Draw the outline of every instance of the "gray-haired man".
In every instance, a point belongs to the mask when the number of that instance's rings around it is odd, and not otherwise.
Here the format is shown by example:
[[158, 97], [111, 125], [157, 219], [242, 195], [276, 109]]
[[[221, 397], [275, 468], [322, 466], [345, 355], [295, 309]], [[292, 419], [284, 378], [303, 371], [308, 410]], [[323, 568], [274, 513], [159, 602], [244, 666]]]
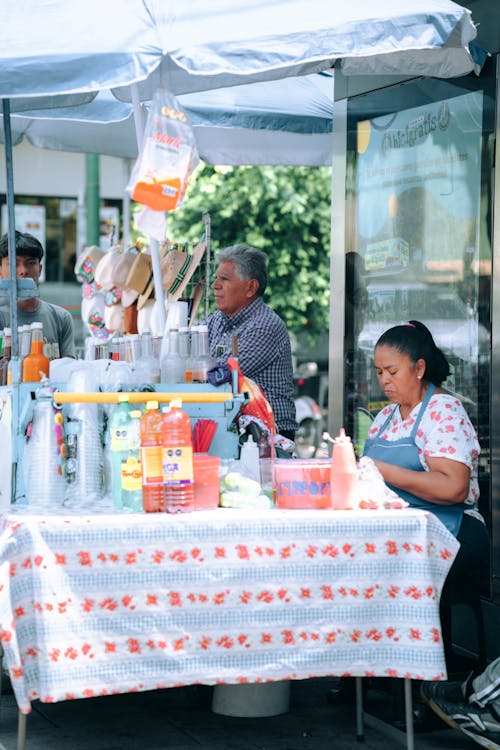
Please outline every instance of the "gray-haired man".
[[211, 353], [221, 365], [232, 355], [232, 338], [237, 335], [239, 364], [243, 374], [256, 382], [263, 390], [273, 410], [278, 433], [293, 440], [297, 427], [293, 391], [293, 370], [290, 340], [284, 321], [262, 300], [267, 284], [267, 256], [261, 251], [248, 245], [241, 244], [225, 248], [216, 254], [217, 268], [212, 286], [217, 310], [208, 320], [210, 347]]

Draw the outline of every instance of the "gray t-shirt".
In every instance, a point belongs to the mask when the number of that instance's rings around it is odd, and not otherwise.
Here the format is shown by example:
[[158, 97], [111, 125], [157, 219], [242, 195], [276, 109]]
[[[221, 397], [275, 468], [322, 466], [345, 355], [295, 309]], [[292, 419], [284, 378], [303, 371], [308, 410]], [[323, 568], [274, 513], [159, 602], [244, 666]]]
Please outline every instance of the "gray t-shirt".
[[[53, 359], [65, 356], [75, 356], [75, 349], [72, 317], [69, 311], [60, 306], [39, 299], [37, 310], [33, 311], [18, 309], [18, 326], [25, 325], [38, 321], [43, 324], [44, 352], [49, 359]], [[10, 327], [11, 323], [10, 316], [10, 306], [0, 308], [0, 328]]]

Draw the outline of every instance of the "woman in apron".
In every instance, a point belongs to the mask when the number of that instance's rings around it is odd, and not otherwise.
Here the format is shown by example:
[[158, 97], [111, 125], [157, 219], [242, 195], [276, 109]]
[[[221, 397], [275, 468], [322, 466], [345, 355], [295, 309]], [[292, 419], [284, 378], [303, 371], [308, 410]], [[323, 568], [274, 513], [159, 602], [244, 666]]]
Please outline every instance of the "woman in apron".
[[480, 447], [476, 433], [459, 399], [440, 387], [449, 374], [449, 365], [443, 352], [437, 347], [429, 330], [417, 320], [388, 329], [378, 340], [374, 352], [374, 363], [378, 379], [385, 396], [392, 403], [381, 410], [374, 420], [363, 453], [373, 459], [388, 486], [407, 501], [411, 507], [425, 509], [435, 514], [459, 541], [461, 546], [445, 583], [441, 599], [454, 598], [454, 591], [467, 584], [480, 588], [488, 573], [490, 540], [485, 524], [476, 508], [479, 495], [477, 468]]

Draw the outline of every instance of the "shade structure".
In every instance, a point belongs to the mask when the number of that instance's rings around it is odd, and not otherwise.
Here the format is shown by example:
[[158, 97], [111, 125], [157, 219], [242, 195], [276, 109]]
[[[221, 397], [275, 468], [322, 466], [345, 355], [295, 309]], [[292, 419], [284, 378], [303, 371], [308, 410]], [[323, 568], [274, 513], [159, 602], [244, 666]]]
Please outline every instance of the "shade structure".
[[[210, 164], [289, 164], [313, 166], [331, 163], [331, 141], [333, 102], [333, 77], [329, 72], [245, 85], [206, 92], [198, 92], [178, 97], [193, 125], [201, 158]], [[76, 106], [33, 110], [12, 114], [11, 121], [14, 146], [26, 138], [36, 147], [99, 154], [134, 159], [138, 151], [132, 105], [116, 100], [111, 93], [102, 91], [92, 102]], [[149, 108], [145, 103], [142, 114], [144, 119]]]
[[0, 98], [10, 98], [12, 111], [28, 108], [26, 98], [61, 96], [61, 105], [88, 102], [89, 95], [103, 89], [114, 89], [118, 97], [131, 100], [130, 84], [137, 84], [141, 100], [149, 100], [157, 86], [164, 86], [175, 94], [180, 94], [316, 72], [331, 68], [338, 60], [348, 73], [391, 73], [445, 77], [462, 75], [474, 69], [468, 44], [477, 34], [468, 10], [449, 0], [382, 0], [358, 0], [354, 3], [326, 3], [322, 0], [195, 0], [183, 3], [170, 0], [30, 0], [19, 0], [0, 4]]

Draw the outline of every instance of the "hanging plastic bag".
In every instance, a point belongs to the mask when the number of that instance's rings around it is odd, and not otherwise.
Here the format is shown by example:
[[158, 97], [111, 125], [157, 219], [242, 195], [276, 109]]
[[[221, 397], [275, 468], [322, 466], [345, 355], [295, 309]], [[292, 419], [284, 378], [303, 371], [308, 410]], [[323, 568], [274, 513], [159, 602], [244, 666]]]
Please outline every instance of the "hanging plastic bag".
[[153, 98], [147, 120], [141, 149], [133, 169], [127, 189], [134, 201], [157, 211], [171, 211], [181, 205], [186, 189], [189, 177], [199, 161], [199, 157], [194, 132], [184, 111], [175, 97], [169, 92], [163, 89], [158, 89]]
[[238, 425], [241, 432], [247, 432], [252, 435], [251, 426], [253, 422], [258, 428], [258, 432], [255, 434], [256, 442], [259, 442], [259, 434], [270, 447], [274, 444], [275, 426], [274, 414], [262, 388], [253, 380], [242, 373], [239, 364], [235, 358], [230, 357], [227, 363], [231, 371], [236, 369], [238, 381], [238, 388], [239, 392], [246, 392], [250, 398], [241, 408], [238, 417]]

